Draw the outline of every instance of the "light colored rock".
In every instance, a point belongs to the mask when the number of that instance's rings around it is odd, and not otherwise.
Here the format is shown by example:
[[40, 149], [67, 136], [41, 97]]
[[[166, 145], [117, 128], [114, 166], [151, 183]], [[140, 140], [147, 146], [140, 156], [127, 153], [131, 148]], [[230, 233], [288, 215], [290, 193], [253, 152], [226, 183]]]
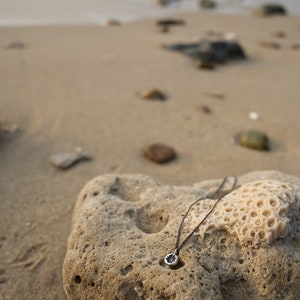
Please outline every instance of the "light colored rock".
[[[238, 178], [238, 188], [221, 200], [215, 210], [180, 252], [181, 264], [173, 269], [163, 264], [164, 255], [174, 250], [178, 228], [183, 215], [191, 203], [216, 189], [222, 180], [213, 180], [200, 182], [191, 187], [180, 187], [164, 185], [149, 177], [141, 175], [104, 175], [91, 180], [80, 192], [73, 215], [73, 222], [63, 269], [64, 287], [69, 299], [237, 299], [296, 299], [300, 293], [299, 279], [300, 275], [300, 214], [299, 210], [300, 196], [300, 178], [274, 171], [252, 172]], [[183, 238], [196, 226], [216, 200], [204, 199], [192, 209], [183, 229]], [[233, 179], [230, 177], [223, 190], [230, 190]]]
[[77, 147], [75, 151], [76, 152], [68, 153], [61, 153], [53, 155], [49, 158], [53, 166], [55, 166], [55, 167], [63, 170], [68, 169], [73, 166], [80, 161], [89, 160], [90, 160], [90, 156], [80, 147]]

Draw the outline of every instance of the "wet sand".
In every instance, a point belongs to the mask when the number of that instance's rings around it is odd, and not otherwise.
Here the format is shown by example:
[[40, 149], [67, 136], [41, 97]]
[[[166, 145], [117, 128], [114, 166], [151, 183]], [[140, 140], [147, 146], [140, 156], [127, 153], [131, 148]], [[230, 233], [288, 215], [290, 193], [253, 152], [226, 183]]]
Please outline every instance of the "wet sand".
[[[137, 22], [118, 27], [75, 26], [51, 27], [0, 28], [0, 101], [1, 105], [0, 120], [12, 124], [17, 123], [20, 130], [10, 135], [1, 137], [0, 184], [0, 299], [65, 299], [62, 283], [61, 272], [75, 199], [83, 185], [94, 176], [109, 173], [141, 173], [149, 175], [169, 184], [188, 185], [202, 180], [242, 174], [256, 170], [277, 170], [300, 176], [299, 166], [300, 146], [299, 100], [300, 50], [291, 50], [290, 45], [300, 42], [299, 17], [280, 17], [264, 19], [238, 16], [234, 17], [205, 14], [190, 14], [177, 16], [186, 20], [186, 25], [172, 28], [169, 34], [157, 34], [153, 20]], [[164, 43], [197, 41], [211, 30], [222, 32], [235, 32], [248, 56], [248, 61], [225, 64], [212, 71], [197, 70], [187, 57], [160, 48]], [[255, 151], [233, 144], [233, 138], [238, 132], [249, 129], [261, 130], [270, 137], [272, 151], [266, 152]], [[67, 171], [56, 170], [49, 162], [49, 155], [73, 150], [77, 146], [82, 146], [94, 159], [90, 161], [81, 163]], [[143, 147], [155, 142], [161, 142], [173, 147], [179, 155], [175, 161], [165, 165], [158, 165], [144, 158], [142, 152]], [[159, 88], [167, 94], [168, 99], [162, 102], [140, 100], [139, 93], [152, 87]], [[261, 41], [275, 41], [282, 46], [278, 50], [261, 47]], [[25, 49], [7, 49], [7, 45], [14, 41], [23, 41]], [[248, 114], [252, 111], [258, 112], [262, 118], [256, 121], [249, 119]], [[209, 115], [197, 109], [202, 104], [212, 109]], [[278, 31], [285, 31], [286, 38], [277, 38], [272, 35]], [[220, 94], [222, 99], [216, 98], [210, 94]]]

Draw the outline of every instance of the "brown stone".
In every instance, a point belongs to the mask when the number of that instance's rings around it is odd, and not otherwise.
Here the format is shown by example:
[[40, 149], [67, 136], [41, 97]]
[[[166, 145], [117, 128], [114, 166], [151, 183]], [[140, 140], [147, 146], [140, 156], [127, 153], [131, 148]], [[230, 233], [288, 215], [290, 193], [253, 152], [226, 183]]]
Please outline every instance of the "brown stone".
[[145, 157], [154, 162], [159, 163], [166, 163], [176, 158], [176, 153], [174, 149], [168, 146], [161, 144], [152, 144], [144, 149], [144, 153]]
[[161, 91], [155, 88], [148, 90], [142, 93], [141, 94], [141, 98], [145, 100], [158, 100], [162, 101], [167, 99], [166, 95]]
[[198, 60], [196, 63], [196, 67], [199, 69], [204, 69], [211, 70], [215, 69], [216, 66], [214, 62], [205, 60]]
[[283, 31], [278, 31], [274, 33], [274, 37], [281, 38], [285, 38], [286, 37], [286, 33]]
[[278, 50], [281, 48], [280, 44], [276, 43], [277, 42], [267, 41], [263, 41], [265, 42], [261, 42], [260, 45], [265, 48], [268, 48]]
[[197, 107], [197, 110], [206, 114], [211, 114], [212, 112], [210, 108], [208, 106], [204, 105], [201, 105]]

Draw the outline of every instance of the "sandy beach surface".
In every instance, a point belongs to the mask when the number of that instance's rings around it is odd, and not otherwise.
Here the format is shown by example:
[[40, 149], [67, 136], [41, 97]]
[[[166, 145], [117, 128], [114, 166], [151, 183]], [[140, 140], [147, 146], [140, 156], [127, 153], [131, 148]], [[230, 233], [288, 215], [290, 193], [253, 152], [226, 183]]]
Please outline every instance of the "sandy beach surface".
[[[156, 32], [155, 20], [140, 21], [121, 26], [103, 27], [93, 26], [0, 28], [0, 122], [10, 125], [18, 124], [19, 130], [2, 136], [0, 142], [0, 299], [66, 299], [62, 286], [62, 268], [75, 200], [83, 185], [94, 176], [109, 173], [143, 173], [154, 177], [167, 184], [188, 185], [203, 180], [243, 174], [251, 171], [273, 169], [299, 176], [300, 138], [299, 103], [300, 51], [290, 49], [291, 45], [300, 43], [299, 17], [278, 17], [263, 19], [250, 16], [227, 16], [194, 13], [175, 16], [186, 21], [185, 26], [173, 27], [167, 35]], [[162, 49], [161, 44], [196, 41], [207, 35], [209, 31], [236, 33], [248, 56], [248, 61], [229, 63], [212, 71], [198, 70], [185, 56]], [[233, 138], [239, 131], [254, 129], [265, 132], [270, 137], [271, 151], [264, 152], [247, 149], [233, 143]], [[79, 145], [91, 155], [92, 161], [80, 163], [68, 171], [57, 170], [50, 164], [49, 156], [56, 153], [73, 151]], [[142, 152], [143, 147], [156, 142], [161, 142], [173, 147], [179, 156], [175, 161], [165, 165], [157, 165], [144, 158]], [[153, 87], [163, 90], [169, 97], [165, 102], [140, 100], [139, 93]], [[260, 46], [262, 41], [275, 41], [281, 45], [280, 50]], [[247, 114], [254, 111], [260, 114], [260, 120], [251, 120]], [[208, 115], [197, 108], [203, 105], [208, 106], [212, 112]], [[286, 33], [284, 38], [273, 37], [278, 30]], [[24, 47], [9, 47], [15, 41], [22, 42]]]

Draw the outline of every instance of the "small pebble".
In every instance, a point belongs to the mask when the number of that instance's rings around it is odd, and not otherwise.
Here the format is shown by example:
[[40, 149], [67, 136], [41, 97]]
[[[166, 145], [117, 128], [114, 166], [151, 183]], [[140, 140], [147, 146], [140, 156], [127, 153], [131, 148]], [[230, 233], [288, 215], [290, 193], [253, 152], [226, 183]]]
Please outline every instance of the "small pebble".
[[236, 41], [238, 38], [237, 34], [234, 32], [228, 32], [224, 34], [224, 39], [228, 41]]
[[71, 153], [61, 153], [53, 155], [50, 158], [51, 163], [56, 167], [60, 169], [64, 170], [68, 169], [73, 166], [80, 161], [90, 160], [90, 157], [82, 148], [78, 147], [75, 152]]
[[215, 63], [211, 61], [203, 60], [198, 60], [196, 63], [196, 67], [199, 69], [204, 69], [211, 70], [215, 69]]
[[257, 150], [267, 151], [270, 150], [269, 141], [269, 139], [266, 134], [260, 132], [258, 131], [253, 130], [249, 131], [246, 131], [241, 133], [237, 135], [236, 140], [241, 146]]
[[265, 42], [261, 42], [260, 45], [265, 48], [268, 48], [278, 50], [281, 48], [280, 44], [276, 43], [277, 42], [267, 41], [263, 41]]
[[260, 118], [260, 117], [259, 113], [258, 113], [254, 111], [252, 113], [251, 111], [248, 115], [248, 117], [252, 120], [259, 120]]
[[169, 26], [164, 25], [161, 25], [157, 26], [157, 32], [160, 33], [168, 33], [170, 31]]
[[202, 106], [198, 106], [197, 109], [197, 110], [206, 114], [211, 114], [212, 112], [211, 110], [208, 106], [204, 105], [200, 105]]
[[157, 89], [153, 88], [153, 89], [148, 90], [144, 92], [141, 94], [141, 98], [145, 100], [158, 100], [163, 101], [167, 99], [166, 95], [164, 93]]
[[14, 41], [10, 43], [6, 46], [7, 51], [8, 50], [14, 49], [18, 50], [22, 50], [26, 48], [26, 44], [21, 41]]
[[123, 24], [119, 21], [114, 19], [108, 19], [105, 24], [107, 26], [120, 26]]
[[199, 6], [202, 8], [207, 9], [211, 9], [216, 8], [217, 4], [215, 1], [211, 0], [200, 0], [199, 2]]
[[181, 19], [171, 19], [167, 18], [169, 19], [162, 19], [157, 21], [156, 24], [158, 26], [180, 26], [185, 25], [185, 21]]
[[285, 38], [286, 37], [286, 33], [282, 31], [278, 31], [274, 33], [274, 37], [281, 38]]
[[291, 50], [299, 50], [300, 48], [300, 44], [291, 44], [290, 47]]
[[19, 130], [19, 128], [18, 124], [14, 123], [11, 124], [0, 122], [0, 135], [9, 135], [13, 134]]
[[144, 156], [150, 160], [154, 162], [162, 164], [162, 163], [166, 163], [176, 158], [176, 153], [174, 149], [170, 147], [163, 144], [152, 144], [144, 149]]
[[263, 4], [261, 7], [254, 9], [254, 14], [261, 17], [264, 17], [278, 15], [286, 15], [287, 13], [285, 7], [279, 4]]

